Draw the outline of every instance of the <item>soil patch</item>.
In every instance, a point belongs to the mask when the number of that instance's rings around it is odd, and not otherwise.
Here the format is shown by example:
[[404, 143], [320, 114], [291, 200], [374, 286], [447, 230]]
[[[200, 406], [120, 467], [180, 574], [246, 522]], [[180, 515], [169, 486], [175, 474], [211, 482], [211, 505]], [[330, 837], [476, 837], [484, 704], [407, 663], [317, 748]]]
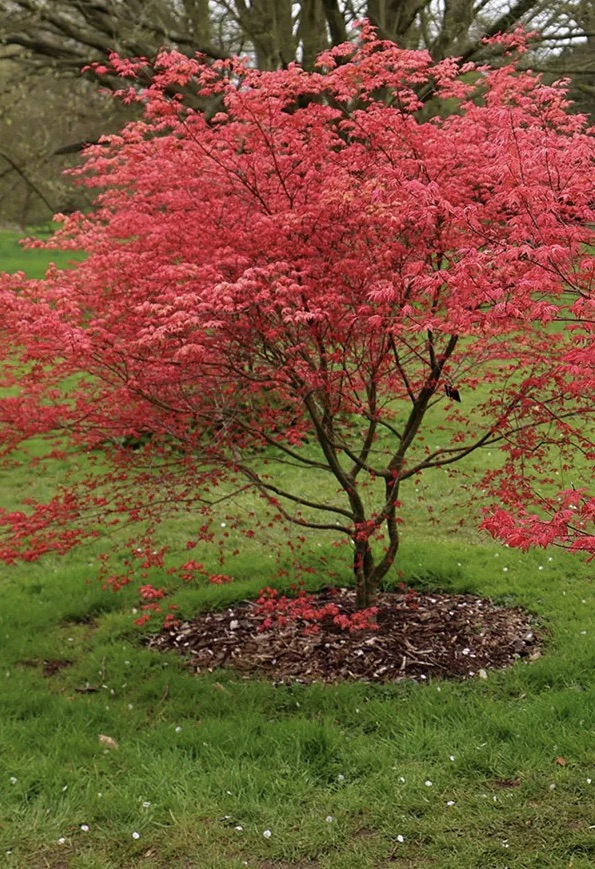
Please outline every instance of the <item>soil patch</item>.
[[[485, 677], [489, 669], [508, 667], [520, 658], [539, 657], [539, 639], [529, 614], [521, 608], [496, 606], [490, 600], [469, 595], [382, 593], [379, 597], [378, 629], [349, 633], [340, 629], [330, 621], [321, 623], [319, 632], [312, 634], [304, 632], [304, 625], [293, 622], [273, 630], [261, 631], [262, 617], [254, 602], [246, 601], [223, 611], [206, 612], [146, 640], [149, 646], [163, 651], [173, 649], [187, 657], [187, 667], [198, 674], [224, 667], [232, 668], [242, 676], [272, 679], [276, 683], [334, 682], [352, 680], [386, 682], [409, 678], [424, 680], [433, 677], [452, 678]], [[316, 597], [320, 603], [331, 599], [347, 616], [354, 611], [354, 594], [344, 589], [337, 592], [322, 592]]]

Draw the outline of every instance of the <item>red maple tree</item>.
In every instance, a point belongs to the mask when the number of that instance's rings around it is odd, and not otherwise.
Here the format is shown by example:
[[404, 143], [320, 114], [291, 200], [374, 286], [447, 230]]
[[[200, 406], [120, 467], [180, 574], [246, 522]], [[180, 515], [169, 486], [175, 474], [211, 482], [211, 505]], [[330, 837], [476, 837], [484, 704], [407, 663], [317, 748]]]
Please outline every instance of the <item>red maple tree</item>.
[[[583, 490], [551, 494], [552, 467], [593, 460], [594, 262], [586, 246], [593, 241], [595, 137], [582, 116], [570, 113], [563, 86], [518, 69], [514, 55], [500, 68], [444, 61], [382, 41], [365, 25], [358, 41], [323, 53], [313, 74], [293, 64], [283, 71], [259, 72], [239, 60], [208, 64], [169, 52], [159, 56], [148, 88], [133, 83], [121, 94], [143, 106], [143, 117], [87, 150], [79, 181], [99, 190], [92, 212], [67, 216], [49, 246], [85, 251], [86, 259], [67, 270], [51, 269], [42, 282], [9, 275], [1, 280], [3, 375], [0, 427], [5, 459], [31, 435], [48, 441], [51, 456], [73, 446], [90, 466], [50, 501], [0, 513], [1, 556], [6, 562], [69, 550], [104, 526], [146, 519], [146, 534], [130, 540], [132, 555], [113, 586], [129, 581], [138, 570], [148, 608], [160, 609], [161, 591], [145, 583], [152, 567], [164, 568], [166, 549], [156, 547], [154, 529], [167, 509], [185, 509], [197, 518], [189, 548], [214, 538], [208, 517], [213, 502], [232, 493], [225, 479], [257, 491], [277, 516], [307, 531], [329, 529], [351, 544], [358, 607], [368, 607], [397, 554], [403, 485], [432, 469], [446, 468], [482, 448], [500, 446], [504, 460], [479, 483], [487, 491], [485, 528], [518, 546], [559, 542], [593, 552], [595, 500]], [[211, 115], [191, 109], [179, 94], [191, 91], [219, 106]], [[144, 62], [113, 58], [111, 67], [128, 79], [146, 71]], [[178, 567], [184, 579], [206, 571], [198, 560]], [[240, 517], [248, 536], [255, 517]]]

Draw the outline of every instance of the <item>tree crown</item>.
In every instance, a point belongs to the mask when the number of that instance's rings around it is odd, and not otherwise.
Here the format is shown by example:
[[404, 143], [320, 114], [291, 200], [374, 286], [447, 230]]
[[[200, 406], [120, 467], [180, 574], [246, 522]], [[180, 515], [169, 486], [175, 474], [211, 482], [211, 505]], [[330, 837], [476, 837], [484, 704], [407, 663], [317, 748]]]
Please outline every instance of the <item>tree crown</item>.
[[[259, 72], [237, 59], [208, 64], [170, 51], [161, 55], [150, 87], [128, 88], [120, 95], [143, 104], [144, 117], [87, 150], [79, 181], [100, 190], [92, 213], [70, 215], [50, 245], [85, 250], [86, 260], [41, 282], [4, 278], [5, 328], [11, 337], [5, 384], [22, 383], [21, 396], [2, 399], [2, 434], [8, 449], [34, 433], [90, 449], [145, 433], [157, 458], [150, 465], [145, 452], [134, 475], [117, 463], [99, 485], [93, 475], [49, 505], [1, 517], [8, 536], [4, 558], [69, 547], [85, 536], [78, 519], [82, 502], [154, 526], [164, 505], [194, 504], [204, 514], [213, 484], [225, 477], [241, 478], [272, 505], [277, 515], [308, 529], [333, 529], [352, 545], [361, 606], [367, 603], [396, 556], [402, 484], [431, 468], [445, 469], [488, 444], [503, 447], [504, 463], [485, 478], [503, 502], [523, 512], [535, 501], [535, 482], [554, 453], [594, 455], [587, 431], [593, 412], [593, 259], [585, 250], [592, 238], [594, 137], [583, 116], [569, 114], [564, 88], [508, 64], [497, 69], [447, 60], [435, 63], [427, 53], [400, 49], [363, 25], [359, 45], [345, 44], [322, 54], [313, 73], [293, 64], [279, 71]], [[271, 474], [274, 462], [301, 466], [314, 480], [307, 491]], [[211, 118], [184, 105], [171, 88], [216, 98], [220, 108]], [[530, 540], [540, 543], [558, 502], [541, 494]], [[515, 540], [510, 514], [498, 510], [485, 521], [489, 530]], [[564, 522], [551, 539], [580, 537], [575, 546], [593, 547], [593, 535]], [[111, 69], [128, 78], [143, 64], [112, 56]], [[577, 511], [587, 518], [594, 502], [582, 493]], [[58, 519], [66, 530], [55, 538], [46, 530]], [[104, 487], [121, 493], [106, 501]], [[155, 565], [143, 547], [147, 570]], [[448, 116], [436, 110], [447, 101]]]

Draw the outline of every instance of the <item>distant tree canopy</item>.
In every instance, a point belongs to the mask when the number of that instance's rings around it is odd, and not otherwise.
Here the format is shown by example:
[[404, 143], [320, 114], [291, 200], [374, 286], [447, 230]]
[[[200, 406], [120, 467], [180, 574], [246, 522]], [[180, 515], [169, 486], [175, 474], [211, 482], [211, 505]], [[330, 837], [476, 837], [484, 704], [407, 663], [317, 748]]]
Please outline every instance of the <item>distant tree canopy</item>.
[[[304, 66], [309, 66], [320, 51], [349, 38], [355, 21], [366, 16], [379, 31], [379, 35], [409, 49], [427, 48], [435, 59], [456, 55], [475, 60], [484, 56], [488, 50], [481, 39], [521, 25], [540, 34], [538, 40], [546, 54], [584, 41], [593, 26], [592, 0], [393, 0], [171, 0], [0, 0], [0, 40], [5, 58], [17, 56], [34, 68], [52, 67], [76, 76], [83, 65], [104, 58], [109, 51], [150, 58], [163, 46], [173, 46], [191, 55], [199, 51], [214, 59], [236, 53], [252, 53], [259, 69], [273, 69], [299, 58]], [[582, 64], [593, 69], [593, 58], [585, 58]]]
[[[70, 195], [60, 177], [65, 153], [77, 153], [83, 143], [115, 128], [105, 98], [89, 98], [89, 87], [80, 82], [80, 69], [94, 62], [101, 63], [113, 49], [123, 56], [145, 56], [150, 63], [161, 49], [171, 46], [192, 57], [197, 51], [213, 60], [237, 54], [249, 56], [259, 69], [278, 69], [297, 59], [308, 70], [319, 53], [350, 38], [355, 21], [366, 16], [382, 36], [405, 48], [427, 49], [436, 61], [452, 55], [477, 62], [485, 58], [494, 63], [497, 46], [484, 44], [484, 38], [522, 26], [535, 33], [528, 64], [555, 78], [567, 73], [573, 78], [572, 93], [582, 111], [592, 112], [595, 101], [595, 26], [593, 0], [353, 0], [98, 0], [0, 0], [0, 119], [6, 121], [0, 156], [0, 216], [23, 222], [47, 218], [51, 210], [61, 208]], [[16, 112], [23, 119], [23, 102], [28, 103], [30, 123], [6, 124]], [[93, 79], [93, 86], [117, 87], [116, 78], [105, 76]], [[69, 120], [58, 129], [55, 119]]]
[[560, 53], [553, 63], [554, 68], [571, 78], [570, 95], [580, 110], [589, 114], [595, 122], [595, 3], [591, 2], [580, 5], [577, 19], [579, 26], [577, 30], [581, 33], [583, 38], [575, 41], [571, 40]]
[[39, 222], [46, 222], [55, 211], [67, 212], [87, 206], [89, 199], [85, 192], [74, 187], [62, 173], [70, 166], [78, 162], [81, 142], [96, 139], [99, 133], [115, 131], [131, 113], [117, 101], [108, 98], [88, 80], [63, 77], [51, 70], [22, 75], [18, 69], [6, 62], [0, 62], [0, 220], [3, 224], [23, 228]]

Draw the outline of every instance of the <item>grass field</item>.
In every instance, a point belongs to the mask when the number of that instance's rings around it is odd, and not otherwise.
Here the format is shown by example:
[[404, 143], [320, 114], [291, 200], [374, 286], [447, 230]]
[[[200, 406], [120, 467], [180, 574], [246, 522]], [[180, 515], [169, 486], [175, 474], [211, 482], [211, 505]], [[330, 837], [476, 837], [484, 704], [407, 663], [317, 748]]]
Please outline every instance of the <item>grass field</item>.
[[[54, 262], [59, 266], [65, 266], [78, 256], [68, 252], [54, 251], [50, 252], [38, 249], [23, 250], [19, 240], [24, 237], [22, 232], [4, 230], [0, 232], [0, 271], [12, 273], [16, 271], [25, 270], [30, 278], [42, 278], [49, 263]], [[45, 229], [31, 230], [31, 236], [38, 237], [47, 237], [50, 233]]]
[[[458, 535], [448, 531], [457, 517], [452, 485], [436, 475], [418, 496], [450, 514], [448, 524], [429, 526], [426, 511], [411, 507], [399, 564], [406, 580], [417, 588], [475, 592], [528, 607], [547, 638], [542, 658], [477, 681], [387, 685], [281, 686], [239, 679], [225, 671], [197, 678], [184, 671], [181, 660], [144, 649], [131, 612], [137, 600], [132, 590], [104, 593], [95, 578], [92, 548], [67, 557], [2, 569], [0, 619], [0, 865], [22, 869], [188, 869], [296, 867], [302, 869], [371, 869], [375, 867], [434, 867], [438, 869], [586, 867], [595, 866], [595, 596], [592, 566], [559, 550], [521, 554], [479, 537], [470, 527]], [[188, 610], [245, 598], [272, 580], [271, 539], [244, 552], [232, 565], [237, 580], [230, 586], [189, 589], [178, 600]], [[56, 466], [41, 477], [23, 467], [2, 474], [2, 503], [11, 503], [24, 489], [45, 491], [64, 470]], [[51, 254], [18, 251], [13, 234], [0, 236], [0, 267], [40, 275]], [[338, 565], [336, 551], [313, 542], [308, 560], [318, 569], [322, 551]]]

